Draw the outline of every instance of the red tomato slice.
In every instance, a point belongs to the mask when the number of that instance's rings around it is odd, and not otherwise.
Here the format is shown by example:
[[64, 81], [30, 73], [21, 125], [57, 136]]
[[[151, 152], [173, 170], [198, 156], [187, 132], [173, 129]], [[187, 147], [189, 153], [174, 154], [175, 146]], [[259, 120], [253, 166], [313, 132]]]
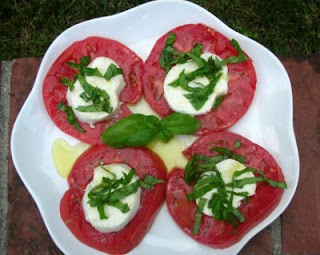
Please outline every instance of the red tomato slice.
[[[104, 38], [96, 37], [90, 37], [81, 41], [75, 42], [69, 47], [59, 56], [50, 69], [45, 78], [43, 86], [43, 97], [45, 105], [49, 115], [55, 124], [64, 132], [82, 141], [90, 144], [101, 143], [100, 136], [107, 126], [110, 125], [110, 120], [103, 121], [95, 124], [95, 129], [90, 128], [88, 124], [81, 123], [81, 126], [86, 130], [85, 134], [80, 132], [67, 122], [65, 113], [55, 108], [60, 101], [67, 103], [66, 97], [67, 87], [60, 83], [61, 77], [66, 77], [72, 80], [76, 71], [65, 64], [70, 61], [78, 63], [80, 58], [86, 56], [90, 56], [91, 60], [101, 56], [108, 57], [112, 59], [122, 68], [125, 81], [127, 84], [120, 94], [120, 101], [127, 103], [135, 103], [140, 100], [142, 93], [142, 78], [143, 62], [134, 52], [122, 44], [116, 41]], [[120, 117], [124, 117], [130, 114], [129, 108], [123, 106], [119, 117], [112, 120], [113, 122]]]
[[123, 254], [128, 252], [138, 245], [150, 228], [157, 213], [165, 198], [165, 183], [155, 185], [153, 189], [147, 190], [142, 188], [140, 206], [136, 214], [126, 227], [117, 232], [107, 233], [102, 233], [93, 228], [85, 219], [84, 213], [81, 205], [81, 201], [86, 187], [93, 177], [93, 170], [101, 161], [103, 164], [120, 163], [124, 163], [136, 169], [137, 173], [142, 180], [146, 174], [166, 181], [167, 172], [163, 161], [153, 152], [145, 148], [137, 148], [115, 149], [102, 145], [94, 145], [79, 157], [72, 169], [68, 179], [70, 188], [64, 195], [61, 201], [60, 208], [61, 218], [74, 235], [78, 239], [85, 244], [101, 251], [113, 254]]
[[[192, 232], [197, 206], [195, 202], [187, 200], [187, 194], [191, 193], [192, 187], [184, 182], [184, 171], [176, 168], [169, 174], [166, 195], [166, 201], [171, 215], [180, 228], [195, 240], [199, 242], [214, 248], [226, 248], [236, 243], [251, 229], [258, 224], [270, 214], [279, 202], [283, 193], [283, 189], [270, 187], [266, 182], [257, 183], [256, 194], [250, 197], [248, 204], [242, 203], [239, 209], [245, 217], [247, 219], [236, 228], [230, 223], [223, 221], [217, 221], [212, 217], [203, 214], [199, 235], [193, 235]], [[189, 157], [196, 153], [208, 156], [216, 156], [217, 152], [211, 152], [209, 148], [216, 147], [223, 147], [232, 150], [246, 158], [246, 165], [256, 169], [262, 170], [267, 178], [279, 181], [285, 181], [280, 167], [270, 154], [264, 149], [258, 145], [239, 135], [229, 132], [221, 132], [212, 134], [202, 137], [187, 149], [184, 154]], [[234, 144], [236, 140], [241, 140], [241, 147], [234, 150]]]
[[[197, 134], [202, 135], [225, 130], [237, 122], [246, 112], [251, 104], [256, 87], [256, 75], [251, 58], [247, 61], [242, 63], [232, 64], [228, 64], [229, 75], [228, 89], [228, 93], [225, 99], [217, 110], [212, 110], [206, 114], [198, 116], [202, 123], [202, 127]], [[176, 50], [184, 52], [190, 51], [196, 43], [202, 43], [204, 52], [208, 51], [213, 53], [224, 59], [228, 57], [237, 55], [237, 52], [231, 44], [230, 40], [221, 34], [210, 28], [202, 24], [190, 24], [178, 27], [170, 31], [176, 34], [176, 40], [174, 46]], [[144, 92], [147, 100], [153, 109], [160, 115], [164, 117], [172, 112], [164, 96], [163, 84], [166, 75], [164, 69], [160, 66], [159, 61], [161, 53], [165, 45], [169, 32], [158, 40], [145, 63], [143, 80]]]

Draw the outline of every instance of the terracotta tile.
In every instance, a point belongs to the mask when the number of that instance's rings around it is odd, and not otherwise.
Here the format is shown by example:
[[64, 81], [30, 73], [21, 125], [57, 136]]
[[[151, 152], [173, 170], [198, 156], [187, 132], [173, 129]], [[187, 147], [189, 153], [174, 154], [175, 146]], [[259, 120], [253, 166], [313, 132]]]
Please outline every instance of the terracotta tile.
[[[8, 187], [8, 198], [9, 202], [8, 221], [8, 255], [33, 254], [62, 254], [52, 241], [45, 227], [37, 207], [28, 191], [26, 189], [16, 172], [10, 155], [9, 160]], [[17, 116], [33, 85], [34, 81], [41, 59], [34, 58], [33, 58], [15, 60], [12, 70], [12, 78], [10, 100], [10, 136], [11, 134], [12, 126]]]
[[272, 255], [273, 246], [272, 241], [272, 233], [271, 226], [270, 226], [263, 230], [250, 240], [246, 245], [240, 252], [239, 255]]
[[294, 126], [299, 150], [301, 167], [300, 168], [300, 178], [298, 188], [292, 202], [282, 217], [282, 232], [283, 254], [320, 254], [320, 178], [319, 176], [320, 156], [320, 73], [316, 73], [316, 66], [311, 64], [306, 60], [298, 62], [292, 59], [286, 59], [282, 61], [289, 75], [292, 84], [294, 103]]

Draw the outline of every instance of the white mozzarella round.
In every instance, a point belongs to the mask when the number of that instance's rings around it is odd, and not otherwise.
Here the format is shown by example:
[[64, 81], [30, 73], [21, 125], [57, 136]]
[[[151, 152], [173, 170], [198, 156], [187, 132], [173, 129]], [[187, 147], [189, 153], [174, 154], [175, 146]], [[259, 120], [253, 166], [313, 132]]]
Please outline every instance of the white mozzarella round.
[[[140, 198], [141, 188], [138, 188], [137, 192], [126, 197], [120, 200], [123, 203], [127, 203], [130, 209], [130, 211], [126, 213], [123, 213], [118, 209], [112, 206], [104, 205], [104, 210], [106, 215], [109, 219], [100, 219], [99, 213], [96, 207], [91, 207], [88, 202], [89, 200], [88, 195], [92, 188], [93, 188], [101, 183], [103, 177], [113, 178], [114, 177], [100, 166], [94, 169], [94, 173], [93, 180], [88, 184], [83, 197], [82, 204], [83, 210], [85, 215], [85, 219], [96, 229], [101, 232], [106, 233], [119, 231], [125, 227], [135, 215], [140, 205]], [[103, 166], [103, 167], [115, 174], [117, 179], [123, 178], [123, 173], [128, 174], [131, 168], [125, 164], [112, 164]], [[135, 175], [130, 183], [136, 182], [139, 178]], [[121, 188], [122, 184], [118, 187]]]
[[[246, 167], [245, 165], [235, 160], [231, 159], [226, 159], [216, 164], [216, 166], [218, 170], [221, 174], [223, 181], [227, 184], [232, 182], [233, 174], [237, 171], [239, 171], [245, 169]], [[217, 189], [213, 189], [202, 196], [203, 198], [207, 199], [206, 205], [205, 205], [203, 213], [209, 216], [213, 216], [212, 211], [212, 210], [208, 208], [208, 204], [213, 194], [217, 192]], [[243, 188], [234, 188], [234, 192], [248, 192], [248, 196], [251, 196], [255, 194], [256, 189], [256, 185], [255, 183], [253, 184], [248, 184], [243, 186]], [[237, 208], [241, 205], [241, 201], [242, 201], [244, 197], [234, 195], [232, 203], [233, 207]], [[251, 172], [247, 172], [235, 178], [238, 179], [242, 179], [247, 178], [254, 177], [253, 173]], [[195, 200], [198, 205], [200, 199], [201, 198]], [[227, 189], [232, 190], [229, 186]]]
[[[216, 85], [213, 92], [205, 103], [200, 110], [196, 110], [190, 102], [184, 95], [189, 93], [180, 87], [174, 88], [176, 87], [169, 86], [169, 84], [179, 78], [180, 73], [184, 70], [186, 74], [194, 71], [200, 68], [198, 66], [194, 61], [190, 61], [183, 64], [178, 64], [171, 68], [166, 77], [164, 81], [164, 96], [169, 106], [173, 111], [187, 114], [192, 115], [199, 115], [207, 113], [211, 110], [216, 98], [222, 95], [226, 95], [228, 92], [228, 69], [226, 65], [221, 68], [222, 75]], [[209, 84], [208, 78], [203, 76], [204, 77], [199, 77], [189, 83], [189, 87], [200, 87], [199, 83], [205, 86]], [[220, 59], [218, 56], [209, 52], [201, 54], [201, 58], [207, 60], [211, 57]]]
[[[115, 76], [108, 81], [103, 78], [95, 76], [86, 76], [85, 78], [87, 82], [93, 86], [98, 88], [107, 92], [110, 98], [110, 106], [114, 109], [110, 114], [106, 112], [81, 112], [75, 109], [79, 106], [83, 106], [92, 105], [92, 101], [86, 102], [79, 96], [85, 91], [78, 80], [74, 83], [74, 88], [71, 92], [69, 88], [66, 96], [69, 106], [71, 106], [78, 120], [84, 123], [89, 124], [93, 129], [94, 125], [93, 124], [100, 121], [111, 118], [119, 109], [119, 95], [121, 91], [125, 86], [125, 82], [122, 74]], [[113, 64], [119, 67], [116, 62], [109, 58], [105, 57], [97, 57], [87, 66], [93, 68], [97, 68], [101, 74], [105, 74], [106, 71], [111, 64]]]

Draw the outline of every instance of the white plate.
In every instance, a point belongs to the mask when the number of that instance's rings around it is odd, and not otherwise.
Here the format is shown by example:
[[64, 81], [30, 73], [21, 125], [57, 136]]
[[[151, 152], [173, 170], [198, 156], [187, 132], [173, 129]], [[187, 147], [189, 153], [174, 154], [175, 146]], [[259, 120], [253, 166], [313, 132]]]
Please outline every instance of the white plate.
[[257, 88], [252, 105], [246, 114], [231, 130], [244, 136], [264, 147], [271, 153], [282, 167], [288, 186], [277, 208], [262, 222], [245, 235], [241, 241], [229, 248], [221, 250], [213, 250], [194, 241], [177, 227], [169, 215], [166, 206], [162, 208], [151, 229], [140, 245], [130, 253], [135, 254], [166, 254], [236, 254], [256, 234], [277, 218], [289, 204], [295, 192], [299, 176], [299, 163], [298, 152], [293, 129], [292, 119], [293, 115], [291, 85], [287, 73], [278, 59], [266, 48], [254, 41], [232, 30], [213, 15], [204, 9], [190, 2], [175, 0], [150, 2], [119, 14], [86, 21], [70, 28], [57, 37], [44, 56], [33, 88], [16, 121], [12, 133], [11, 146], [13, 161], [18, 173], [35, 200], [49, 232], [52, 238], [60, 249], [66, 254], [103, 254], [79, 242], [67, 228], [60, 218], [59, 209], [60, 199], [68, 187], [67, 182], [58, 175], [53, 165], [51, 154], [51, 145], [56, 138], [64, 138], [72, 144], [77, 143], [75, 139], [63, 133], [56, 127], [47, 114], [42, 98], [42, 84], [46, 74], [56, 58], [72, 43], [90, 36], [100, 36], [115, 39], [125, 44], [138, 54], [142, 59], [146, 59], [157, 39], [169, 30], [180, 25], [191, 23], [203, 23], [222, 33], [229, 38], [235, 38], [254, 61], [258, 80]]

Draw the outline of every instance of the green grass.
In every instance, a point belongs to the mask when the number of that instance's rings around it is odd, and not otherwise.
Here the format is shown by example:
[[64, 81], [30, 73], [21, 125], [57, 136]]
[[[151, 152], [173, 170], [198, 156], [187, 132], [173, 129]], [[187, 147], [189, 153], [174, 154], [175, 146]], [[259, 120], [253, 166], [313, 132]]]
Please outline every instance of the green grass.
[[[203, 0], [192, 0], [196, 3], [207, 9], [228, 25], [237, 31], [248, 36], [261, 43], [278, 55], [285, 56], [305, 56], [320, 52], [320, 0], [224, 0], [217, 1]], [[50, 43], [65, 29], [84, 20], [117, 13], [146, 2], [141, 0], [70, 0], [0, 0], [0, 16], [1, 20], [0, 33], [0, 60], [9, 60], [22, 57], [36, 57], [43, 56]]]

